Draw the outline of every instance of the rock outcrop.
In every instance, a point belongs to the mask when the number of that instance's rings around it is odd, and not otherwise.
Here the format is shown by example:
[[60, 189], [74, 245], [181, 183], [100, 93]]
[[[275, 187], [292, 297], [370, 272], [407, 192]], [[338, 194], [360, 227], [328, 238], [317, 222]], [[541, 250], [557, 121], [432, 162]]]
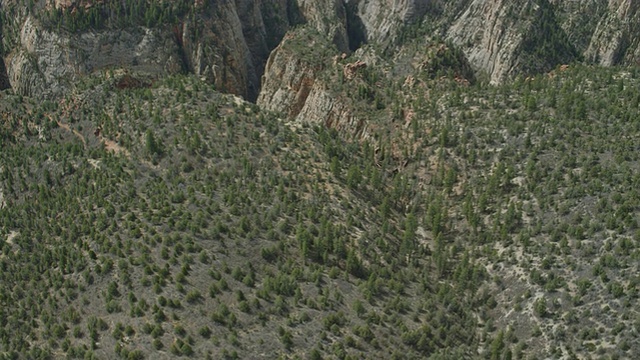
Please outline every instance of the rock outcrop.
[[[112, 24], [102, 28], [71, 32], [62, 27], [44, 26], [47, 11], [74, 11], [78, 8], [102, 6], [103, 2], [69, 1], [48, 1], [46, 6], [28, 11], [22, 1], [8, 0], [1, 2], [3, 45], [1, 52], [4, 63], [0, 62], [0, 88], [9, 85], [20, 94], [54, 97], [64, 93], [72, 83], [84, 76], [103, 69], [124, 68], [160, 76], [178, 72], [191, 72], [214, 84], [217, 89], [239, 95], [251, 101], [288, 98], [297, 100], [275, 102], [285, 104], [294, 103], [292, 108], [278, 108], [284, 112], [295, 113], [301, 108], [300, 102], [315, 80], [317, 71], [286, 64], [279, 65], [285, 72], [272, 72], [264, 81], [279, 82], [277, 76], [285, 76], [281, 82], [286, 85], [288, 73], [296, 71], [305, 84], [287, 96], [288, 84], [278, 91], [268, 89], [260, 96], [266, 64], [271, 55], [271, 62], [288, 61], [280, 54], [270, 55], [293, 25], [315, 30], [339, 53], [351, 54], [365, 44], [393, 53], [403, 46], [404, 32], [408, 25], [431, 29], [421, 36], [444, 37], [462, 50], [475, 71], [486, 74], [494, 84], [515, 75], [544, 72], [558, 65], [581, 59], [607, 66], [618, 64], [636, 64], [640, 56], [640, 4], [633, 0], [582, 0], [570, 1], [548, 0], [468, 0], [452, 2], [437, 0], [265, 0], [192, 1], [188, 10], [175, 21], [145, 26], [131, 24], [124, 26]], [[290, 54], [287, 59], [301, 56]], [[367, 61], [373, 67], [378, 63]]]
[[368, 131], [368, 123], [362, 118], [357, 116], [351, 106], [342, 99], [335, 96], [320, 84], [316, 84], [311, 90], [302, 108], [294, 119], [299, 122], [305, 122], [313, 124], [322, 124], [330, 128], [334, 128], [340, 133], [359, 139], [367, 139], [371, 136]]
[[[321, 67], [311, 62], [312, 57], [301, 56], [297, 51], [298, 44], [296, 42], [303, 41], [306, 36], [299, 31], [286, 36], [283, 41], [273, 52], [267, 62], [263, 83], [262, 90], [257, 100], [258, 105], [269, 110], [282, 112], [291, 118], [297, 117], [304, 105], [315, 83]], [[307, 50], [317, 47], [328, 46], [318, 37], [310, 37]]]
[[513, 72], [514, 62], [511, 55], [522, 40], [523, 34], [516, 32], [506, 26], [508, 19], [507, 7], [503, 6], [501, 0], [493, 2], [474, 1], [466, 10], [452, 25], [447, 34], [449, 39], [464, 50], [472, 66], [488, 74], [492, 82], [498, 82], [508, 73]]
[[362, 24], [363, 29], [365, 36], [367, 42], [383, 42], [396, 36], [398, 31], [405, 25], [420, 20], [427, 10], [431, 0], [345, 0], [348, 5]]
[[591, 62], [598, 63], [605, 66], [610, 66], [622, 63], [637, 63], [640, 59], [640, 46], [638, 32], [640, 29], [640, 14], [638, 14], [638, 8], [640, 5], [637, 1], [629, 0], [609, 0], [607, 9], [599, 20], [595, 28], [588, 47], [584, 53], [585, 59]]
[[492, 83], [498, 83], [509, 77], [519, 73], [534, 73], [545, 72], [560, 64], [572, 61], [578, 56], [557, 22], [551, 5], [544, 0], [537, 3], [525, 0], [513, 1], [498, 0], [494, 1], [474, 0], [452, 24], [447, 33], [447, 38], [462, 49], [476, 70], [487, 74]]
[[[331, 83], [322, 79], [324, 71], [330, 71], [334, 68], [339, 69], [342, 65], [329, 59], [339, 58], [337, 46], [332, 47], [329, 39], [321, 35], [313, 28], [297, 30], [287, 35], [283, 41], [272, 53], [267, 63], [263, 80], [263, 87], [256, 103], [264, 109], [283, 113], [286, 117], [295, 121], [316, 124], [323, 124], [329, 127], [335, 128], [343, 133], [353, 135], [360, 138], [367, 136], [366, 123], [355, 115], [354, 109], [345, 99], [335, 95], [331, 88]], [[349, 73], [363, 67], [363, 63], [355, 62], [359, 65], [345, 64], [341, 71]], [[334, 49], [323, 54], [317, 49]]]
[[[111, 27], [95, 30], [72, 33], [63, 29], [51, 29], [33, 16], [14, 8], [11, 12], [19, 14], [10, 24], [3, 24], [3, 30], [17, 35], [5, 42], [13, 45], [2, 53], [11, 87], [20, 94], [50, 97], [63, 94], [71, 84], [83, 76], [102, 69], [119, 68], [159, 75], [190, 71], [215, 84], [218, 89], [239, 95], [254, 101], [259, 92], [261, 75], [270, 52], [278, 43], [292, 24], [302, 20], [296, 7], [291, 5], [293, 0], [238, 0], [220, 2], [194, 3], [198, 15], [181, 19], [178, 23], [149, 28], [142, 26]], [[56, 5], [62, 8], [71, 6], [65, 2]]]
[[10, 52], [6, 58], [7, 75], [12, 88], [18, 93], [48, 97], [63, 95], [67, 86], [98, 69], [122, 68], [149, 73], [173, 73], [181, 70], [182, 66], [176, 43], [170, 35], [154, 29], [140, 29], [114, 30], [70, 36], [65, 36], [41, 27], [35, 19], [27, 17], [22, 25], [19, 41], [20, 47]]

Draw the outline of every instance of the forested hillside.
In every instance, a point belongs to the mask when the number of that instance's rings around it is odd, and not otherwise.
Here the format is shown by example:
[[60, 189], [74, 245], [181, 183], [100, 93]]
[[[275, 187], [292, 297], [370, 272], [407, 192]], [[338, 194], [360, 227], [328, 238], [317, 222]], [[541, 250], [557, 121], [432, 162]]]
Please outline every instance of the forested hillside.
[[0, 358], [15, 359], [204, 359], [632, 359], [640, 357], [640, 226], [640, 81], [637, 6], [629, 0], [565, 3], [554, 1], [371, 1], [247, 0], [223, 1], [12, 1], [0, 3]]
[[[80, 91], [58, 102], [39, 103], [5, 93], [3, 97], [2, 160], [2, 348], [8, 357], [146, 357], [171, 356], [392, 358], [539, 356], [631, 356], [639, 351], [634, 340], [638, 330], [638, 233], [637, 73], [580, 67], [497, 87], [457, 85], [454, 80], [431, 83], [411, 92], [429, 91], [432, 101], [419, 103], [401, 123], [371, 141], [346, 142], [329, 129], [289, 123], [236, 98], [218, 94], [199, 80], [177, 76], [152, 85], [125, 74], [106, 74], [86, 82]], [[139, 84], [137, 89], [117, 89], [124, 84]]]

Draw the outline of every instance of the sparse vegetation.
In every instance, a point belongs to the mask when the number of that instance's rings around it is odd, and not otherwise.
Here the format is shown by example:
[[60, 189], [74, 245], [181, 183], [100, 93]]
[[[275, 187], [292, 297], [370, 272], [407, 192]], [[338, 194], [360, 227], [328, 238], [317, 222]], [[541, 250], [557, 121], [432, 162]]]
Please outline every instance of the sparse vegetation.
[[[575, 65], [494, 86], [474, 77], [460, 50], [437, 38], [423, 38], [424, 28], [410, 27], [401, 37], [408, 44], [394, 61], [363, 68], [345, 79], [343, 69], [352, 57], [327, 61], [338, 51], [320, 32], [302, 26], [290, 33], [284, 50], [300, 51], [330, 95], [343, 100], [354, 119], [367, 119], [366, 132], [351, 133], [325, 124], [292, 123], [255, 105], [216, 92], [200, 79], [186, 75], [158, 79], [150, 87], [119, 88], [112, 75], [97, 71], [63, 99], [44, 102], [3, 91], [0, 114], [0, 355], [9, 358], [152, 358], [160, 350], [172, 356], [199, 358], [251, 358], [259, 354], [285, 358], [485, 358], [632, 357], [640, 352], [638, 294], [640, 182], [639, 124], [640, 82], [638, 69]], [[78, 15], [54, 13], [49, 20], [52, 26], [96, 27], [91, 21], [115, 21], [116, 17], [96, 18], [91, 12], [118, 11], [121, 2], [106, 2]], [[181, 2], [159, 2], [160, 10], [147, 21], [164, 21], [181, 13]], [[407, 73], [400, 65], [424, 54], [423, 64]], [[153, 8], [143, 4], [123, 14], [141, 14]], [[372, 49], [378, 55], [389, 49]]]

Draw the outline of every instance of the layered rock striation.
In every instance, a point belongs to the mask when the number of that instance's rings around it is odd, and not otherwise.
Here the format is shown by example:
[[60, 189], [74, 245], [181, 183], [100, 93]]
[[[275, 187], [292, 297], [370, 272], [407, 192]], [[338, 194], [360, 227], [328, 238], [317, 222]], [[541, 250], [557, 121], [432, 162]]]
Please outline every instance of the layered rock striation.
[[[29, 8], [24, 1], [8, 0], [0, 3], [2, 39], [0, 70], [0, 88], [12, 87], [16, 92], [26, 95], [52, 97], [63, 95], [77, 80], [96, 71], [121, 68], [159, 76], [181, 72], [192, 72], [220, 89], [263, 104], [273, 101], [285, 107], [269, 106], [294, 116], [304, 107], [303, 100], [317, 81], [318, 69], [306, 68], [300, 52], [277, 53], [286, 33], [297, 27], [311, 30], [331, 47], [321, 62], [329, 62], [332, 56], [353, 53], [363, 46], [381, 50], [388, 62], [404, 45], [404, 32], [408, 27], [432, 29], [422, 35], [444, 39], [461, 49], [476, 73], [485, 74], [491, 82], [498, 83], [516, 75], [545, 72], [561, 64], [582, 60], [607, 66], [638, 63], [640, 52], [638, 3], [632, 0], [584, 0], [570, 1], [544, 0], [465, 0], [450, 2], [439, 0], [268, 0], [184, 1], [189, 10], [175, 20], [146, 26], [140, 24], [118, 25], [72, 31], [68, 28], [47, 26], [43, 20], [51, 10], [73, 12], [79, 7], [90, 9], [101, 4], [84, 1], [50, 1], [47, 6]], [[290, 86], [297, 81], [302, 78], [301, 86]], [[320, 40], [311, 40], [308, 46]]]

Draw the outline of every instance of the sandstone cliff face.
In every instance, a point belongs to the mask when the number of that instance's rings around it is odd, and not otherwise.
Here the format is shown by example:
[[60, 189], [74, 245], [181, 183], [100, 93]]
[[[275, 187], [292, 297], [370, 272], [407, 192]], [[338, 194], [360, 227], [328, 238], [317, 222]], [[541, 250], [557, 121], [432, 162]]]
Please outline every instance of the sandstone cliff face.
[[65, 92], [69, 85], [81, 77], [97, 70], [111, 68], [122, 68], [158, 75], [189, 71], [201, 76], [222, 90], [255, 100], [260, 87], [260, 78], [268, 55], [298, 16], [291, 8], [292, 0], [237, 0], [220, 2], [195, 3], [197, 16], [186, 18], [177, 24], [153, 28], [135, 26], [119, 29], [111, 28], [72, 34], [65, 31], [49, 30], [32, 16], [18, 16], [13, 23], [2, 26], [20, 35], [9, 42], [15, 44], [3, 53], [7, 76], [12, 88], [19, 93], [27, 95], [56, 96]]
[[176, 37], [181, 48], [186, 66], [189, 70], [214, 84], [218, 89], [242, 96], [246, 98], [255, 98], [259, 84], [259, 78], [249, 44], [244, 37], [243, 18], [247, 29], [251, 29], [255, 26], [255, 36], [258, 37], [264, 34], [264, 24], [255, 15], [256, 8], [252, 7], [241, 7], [246, 13], [239, 13], [235, 2], [223, 2], [205, 10], [204, 17], [201, 24], [185, 21], [176, 27]]
[[185, 21], [182, 32], [184, 50], [189, 70], [204, 77], [216, 85], [218, 89], [240, 95], [251, 101], [256, 101], [260, 88], [260, 79], [264, 70], [264, 65], [270, 53], [281, 40], [292, 24], [301, 21], [299, 12], [290, 0], [263, 1], [259, 0], [237, 0], [225, 2], [211, 2], [203, 12], [200, 20], [193, 23]]
[[639, 2], [632, 0], [592, 0], [565, 1], [553, 0], [552, 3], [562, 19], [562, 27], [578, 50], [587, 62], [608, 66], [620, 64], [637, 64], [640, 53], [640, 44], [638, 40], [638, 31], [640, 31], [640, 16], [638, 12]]
[[362, 24], [363, 29], [367, 42], [381, 42], [394, 37], [399, 29], [404, 25], [419, 20], [424, 15], [427, 10], [430, 0], [345, 0], [351, 6]]
[[447, 38], [462, 48], [476, 70], [486, 73], [494, 84], [519, 73], [531, 73], [544, 72], [557, 65], [581, 59], [605, 66], [637, 63], [640, 52], [640, 43], [637, 35], [640, 29], [639, 3], [632, 0], [584, 0], [574, 1], [542, 0], [536, 1], [472, 0], [462, 7], [436, 6], [442, 13], [448, 13], [452, 21], [444, 24]]
[[[297, 34], [289, 34], [283, 41], [272, 53], [266, 65], [262, 89], [257, 100], [258, 105], [269, 110], [282, 112], [291, 118], [297, 117], [304, 105], [315, 83], [319, 68], [298, 55], [292, 42], [296, 41]], [[322, 46], [326, 44], [312, 42], [320, 39], [312, 39], [308, 46]]]
[[512, 55], [522, 40], [523, 34], [515, 29], [507, 27], [510, 15], [508, 11], [509, 7], [504, 5], [504, 1], [500, 0], [490, 2], [479, 0], [474, 0], [472, 3], [452, 25], [447, 34], [448, 38], [463, 49], [472, 65], [488, 74], [492, 82], [496, 83], [502, 80], [505, 76], [513, 71], [515, 63]]
[[640, 5], [637, 1], [629, 0], [609, 0], [607, 10], [600, 19], [595, 29], [589, 45], [584, 54], [587, 60], [593, 62], [606, 66], [610, 66], [622, 63], [632, 63], [638, 61], [639, 46], [637, 32], [640, 29], [638, 9]]
[[182, 68], [175, 43], [171, 37], [156, 30], [144, 29], [123, 30], [84, 34], [75, 36], [62, 36], [54, 32], [45, 30], [31, 17], [27, 17], [22, 26], [19, 39], [20, 47], [9, 53], [6, 59], [7, 75], [12, 88], [19, 93], [28, 95], [49, 96], [61, 96], [69, 85], [83, 76], [98, 69], [113, 68], [123, 68], [150, 73], [170, 73], [178, 71]]
[[358, 117], [350, 106], [341, 99], [334, 96], [320, 84], [316, 84], [311, 90], [302, 108], [294, 119], [299, 122], [307, 122], [313, 124], [322, 124], [330, 128], [334, 128], [343, 134], [362, 140], [370, 138], [368, 130], [368, 123], [362, 118]]
[[300, 10], [308, 24], [322, 34], [327, 34], [327, 38], [342, 52], [348, 52], [350, 48], [350, 39], [347, 31], [348, 27], [347, 20], [347, 11], [343, 0], [327, 0], [323, 1], [309, 0], [300, 0]]
[[[282, 113], [289, 119], [299, 122], [305, 122], [315, 124], [322, 124], [336, 129], [345, 134], [350, 134], [359, 138], [364, 138], [368, 136], [365, 122], [358, 118], [347, 100], [335, 95], [331, 88], [331, 83], [323, 79], [325, 71], [340, 71], [341, 65], [337, 63], [340, 52], [337, 46], [332, 47], [329, 39], [320, 35], [315, 29], [307, 28], [298, 30], [287, 35], [280, 45], [273, 51], [266, 65], [262, 89], [256, 103], [265, 109]], [[318, 51], [318, 49], [333, 49], [333, 51]]]
[[[301, 31], [288, 35], [272, 53], [267, 62], [262, 82], [262, 87], [257, 103], [263, 108], [281, 112], [291, 119], [301, 122], [320, 123], [359, 138], [368, 138], [367, 124], [363, 119], [358, 117], [349, 102], [335, 95], [330, 89], [331, 84], [319, 79], [320, 75], [325, 68], [335, 66], [335, 58], [342, 53], [349, 53], [365, 43], [380, 43], [394, 38], [403, 25], [419, 19], [427, 9], [428, 0], [333, 0], [320, 2], [311, 0], [300, 0], [300, 10], [307, 22], [305, 26], [309, 31]], [[327, 43], [332, 43], [336, 49], [323, 54], [308, 54], [310, 48], [332, 48]], [[372, 55], [360, 52], [359, 56]], [[341, 71], [338, 64], [336, 71]], [[308, 40], [303, 40], [309, 35]]]
[[[316, 82], [317, 70], [306, 68], [298, 53], [271, 54], [292, 26], [301, 25], [320, 34], [341, 53], [351, 53], [366, 43], [384, 48], [397, 39], [404, 26], [414, 23], [433, 24], [433, 35], [441, 35], [462, 49], [475, 71], [485, 73], [494, 84], [517, 74], [540, 72], [580, 58], [607, 66], [622, 63], [637, 63], [640, 56], [640, 24], [639, 3], [633, 0], [584, 0], [570, 1], [548, 0], [462, 0], [451, 2], [440, 0], [230, 0], [193, 3], [194, 16], [186, 16], [177, 23], [156, 28], [139, 27], [111, 28], [75, 34], [47, 28], [23, 9], [11, 14], [11, 24], [1, 24], [5, 35], [12, 37], [2, 54], [5, 72], [0, 61], [0, 88], [8, 84], [21, 94], [55, 97], [65, 92], [69, 85], [83, 76], [102, 69], [121, 68], [159, 75], [188, 71], [200, 76], [220, 90], [233, 93], [252, 101], [260, 98], [261, 105], [273, 101], [282, 105], [274, 108], [293, 115], [304, 107], [305, 94], [310, 94]], [[52, 4], [65, 8], [76, 2], [52, 0]], [[19, 6], [16, 1], [5, 1], [0, 7]], [[279, 71], [269, 71], [264, 80], [265, 66]], [[269, 82], [268, 89], [262, 90], [264, 82]]]
[[552, 5], [545, 1], [534, 2], [521, 0], [515, 1], [494, 0], [496, 1], [473, 0], [465, 10], [452, 24], [447, 33], [447, 38], [463, 49], [472, 65], [479, 71], [486, 73], [492, 83], [498, 83], [518, 73], [536, 73], [545, 72], [560, 64], [570, 62], [577, 58], [577, 53], [558, 22]]

